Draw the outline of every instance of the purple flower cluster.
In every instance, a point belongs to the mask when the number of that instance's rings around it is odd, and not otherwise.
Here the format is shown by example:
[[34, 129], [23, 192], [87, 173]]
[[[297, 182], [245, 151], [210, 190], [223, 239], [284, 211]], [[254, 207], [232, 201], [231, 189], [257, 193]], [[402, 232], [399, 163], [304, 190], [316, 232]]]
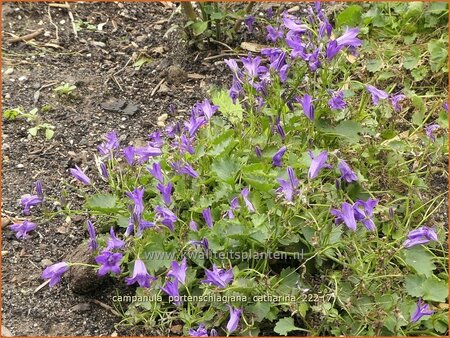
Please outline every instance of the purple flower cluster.
[[403, 244], [405, 248], [409, 248], [417, 245], [426, 244], [431, 241], [436, 241], [438, 240], [437, 235], [434, 229], [426, 226], [423, 226], [415, 230], [410, 231], [407, 236], [407, 240]]
[[375, 231], [375, 225], [372, 219], [373, 217], [373, 211], [375, 207], [378, 203], [378, 200], [374, 199], [369, 199], [366, 201], [360, 200], [356, 201], [353, 205], [349, 203], [345, 202], [341, 204], [341, 209], [331, 209], [331, 214], [335, 216], [335, 223], [338, 224], [344, 223], [351, 230], [355, 231], [357, 227], [357, 222], [359, 221], [370, 231]]

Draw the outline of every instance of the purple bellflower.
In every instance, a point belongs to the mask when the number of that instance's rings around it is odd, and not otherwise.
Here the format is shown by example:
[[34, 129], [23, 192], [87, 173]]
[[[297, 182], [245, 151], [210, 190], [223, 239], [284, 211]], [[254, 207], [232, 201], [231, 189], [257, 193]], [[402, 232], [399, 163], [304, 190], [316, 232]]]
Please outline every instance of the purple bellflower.
[[96, 233], [95, 228], [93, 224], [90, 220], [87, 220], [87, 228], [89, 236], [88, 248], [92, 251], [97, 250], [98, 246], [96, 238]]
[[27, 216], [31, 214], [30, 209], [31, 207], [42, 203], [42, 199], [37, 195], [34, 195], [26, 194], [21, 197], [21, 203], [23, 207], [23, 214]]
[[322, 151], [319, 155], [315, 156], [314, 155], [311, 151], [309, 151], [309, 155], [312, 159], [308, 174], [309, 179], [313, 179], [318, 176], [319, 173], [322, 168], [328, 168], [331, 166], [330, 165], [326, 163], [328, 154], [327, 151]]
[[21, 238], [24, 239], [28, 238], [29, 236], [28, 232], [32, 231], [36, 228], [36, 224], [28, 221], [29, 220], [25, 220], [21, 223], [17, 223], [10, 225], [10, 229], [15, 232], [15, 235], [17, 239]]
[[161, 219], [161, 223], [167, 227], [172, 231], [174, 231], [174, 224], [177, 220], [177, 217], [172, 211], [167, 208], [163, 206], [156, 206], [155, 211], [157, 216]]
[[171, 269], [168, 271], [167, 276], [170, 277], [174, 277], [179, 283], [184, 284], [185, 284], [186, 279], [187, 263], [186, 257], [185, 259], [184, 257], [180, 265], [177, 261], [173, 261], [171, 265]]
[[200, 324], [198, 328], [196, 329], [190, 328], [189, 331], [189, 336], [194, 337], [208, 337], [208, 335], [207, 330], [203, 324]]
[[44, 199], [44, 195], [43, 191], [42, 182], [39, 180], [38, 179], [35, 183], [35, 188], [37, 196], [43, 201]]
[[70, 171], [71, 174], [79, 181], [83, 184], [86, 185], [90, 185], [90, 180], [82, 170], [77, 166], [74, 167], [76, 168], [71, 168]]
[[286, 146], [283, 146], [276, 152], [272, 158], [272, 166], [275, 167], [282, 167], [282, 158], [283, 156], [287, 150]]
[[198, 230], [198, 224], [193, 220], [191, 220], [189, 224], [190, 229], [193, 231], [197, 232]]
[[160, 132], [158, 131], [156, 131], [151, 134], [148, 135], [148, 139], [151, 140], [147, 143], [152, 147], [159, 148], [163, 147], [164, 141]]
[[109, 157], [113, 151], [119, 148], [119, 139], [116, 131], [111, 131], [103, 136], [104, 142], [97, 147], [98, 151], [99, 151], [100, 155]]
[[444, 102], [442, 105], [442, 107], [448, 114], [448, 102]]
[[345, 33], [334, 41], [336, 41], [338, 46], [357, 47], [361, 46], [362, 42], [357, 36], [359, 33], [359, 28], [352, 28], [346, 27]]
[[120, 253], [113, 253], [109, 251], [105, 250], [103, 250], [101, 254], [95, 258], [96, 262], [101, 265], [98, 271], [98, 275], [100, 276], [104, 276], [105, 275], [109, 272], [116, 274], [120, 274], [121, 272], [120, 265], [121, 259], [122, 261], [123, 255]]
[[233, 274], [233, 270], [231, 269], [227, 270], [223, 269], [219, 269], [214, 263], [213, 266], [213, 270], [205, 270], [205, 272], [206, 278], [201, 282], [207, 284], [214, 285], [220, 288], [224, 288], [232, 281], [234, 276]]
[[123, 247], [125, 244], [126, 243], [118, 238], [117, 238], [113, 227], [111, 227], [110, 230], [110, 237], [107, 242], [107, 246], [106, 249], [107, 251], [111, 251], [115, 249], [119, 249]]
[[415, 230], [410, 231], [407, 236], [407, 240], [403, 244], [405, 248], [409, 248], [418, 245], [425, 244], [431, 241], [436, 241], [438, 240], [437, 235], [434, 229], [426, 226], [423, 226]]
[[255, 22], [255, 17], [252, 15], [247, 15], [244, 19], [244, 23], [246, 26], [249, 32], [252, 32], [253, 30], [253, 26]]
[[376, 106], [379, 104], [379, 100], [382, 99], [387, 99], [389, 95], [385, 91], [377, 89], [377, 88], [371, 85], [366, 85], [366, 89], [371, 95], [372, 101], [375, 106]]
[[233, 309], [232, 306], [228, 305], [230, 313], [230, 318], [227, 324], [227, 331], [230, 333], [236, 330], [239, 324], [240, 318], [242, 311], [242, 309], [236, 308]]
[[343, 91], [337, 91], [332, 93], [332, 98], [328, 100], [328, 104], [331, 109], [334, 110], [342, 110], [346, 107], [346, 103], [344, 99], [344, 95]]
[[296, 97], [296, 101], [302, 105], [302, 108], [304, 113], [308, 118], [309, 120], [313, 121], [314, 119], [314, 107], [312, 101], [313, 101], [311, 96], [306, 94], [302, 97], [304, 98]]
[[249, 212], [254, 212], [256, 211], [253, 205], [249, 199], [249, 194], [250, 192], [248, 188], [243, 188], [241, 192], [241, 196], [242, 196], [247, 208]]
[[441, 128], [440, 127], [438, 124], [429, 124], [431, 125], [427, 125], [424, 129], [427, 136], [432, 142], [434, 142], [436, 141], [436, 137], [434, 134], [434, 132]]
[[209, 207], [205, 209], [202, 212], [203, 217], [209, 229], [213, 227], [213, 221], [211, 211], [211, 210]]
[[169, 297], [173, 299], [173, 303], [179, 307], [182, 303], [181, 299], [180, 301], [180, 296], [178, 286], [178, 280], [176, 279], [172, 281], [167, 281], [164, 287], [161, 287], [161, 290], [166, 293]]
[[136, 259], [134, 266], [133, 273], [132, 277], [129, 277], [125, 278], [125, 283], [126, 281], [127, 285], [131, 285], [135, 283], [138, 283], [140, 287], [145, 288], [149, 288], [152, 281], [155, 281], [157, 278], [149, 274], [145, 265], [143, 261], [139, 259]]
[[267, 32], [266, 39], [267, 40], [272, 42], [276, 42], [278, 39], [282, 39], [284, 35], [282, 30], [276, 29], [270, 25], [266, 27]]
[[104, 162], [100, 162], [99, 167], [100, 169], [100, 173], [104, 181], [108, 182], [109, 175], [108, 170]]
[[133, 166], [135, 162], [135, 148], [132, 146], [128, 146], [124, 148], [123, 147], [122, 152], [123, 156], [127, 163], [131, 166]]
[[144, 194], [144, 188], [140, 189], [139, 188], [135, 188], [132, 192], [126, 192], [126, 195], [131, 199], [134, 204], [133, 209], [133, 216], [135, 224], [139, 224], [138, 223], [141, 219], [144, 209], [144, 204], [143, 200]]
[[431, 310], [429, 305], [422, 302], [421, 298], [419, 298], [415, 312], [412, 315], [410, 321], [411, 319], [411, 322], [415, 323], [420, 320], [423, 316], [430, 315], [431, 315], [435, 312], [432, 310]]
[[298, 192], [299, 190], [297, 189], [299, 182], [295, 175], [295, 174], [294, 170], [290, 167], [288, 167], [287, 170], [289, 180], [286, 180], [279, 178], [278, 181], [280, 183], [280, 187], [277, 190], [278, 193], [282, 193], [287, 201], [292, 202], [294, 197]]
[[164, 185], [160, 183], [157, 184], [157, 188], [160, 192], [162, 196], [162, 198], [165, 204], [168, 206], [171, 204], [171, 197], [173, 189], [173, 186], [170, 182], [166, 185]]
[[247, 58], [241, 56], [241, 60], [243, 63], [244, 68], [249, 78], [252, 79], [256, 78], [261, 72], [265, 72], [266, 68], [262, 66], [260, 66], [261, 61], [261, 57], [253, 57], [251, 53], [249, 53]]
[[397, 112], [400, 112], [402, 108], [402, 104], [401, 106], [402, 101], [407, 97], [403, 94], [396, 94], [398, 95], [393, 95], [390, 99], [392, 105], [394, 110]]
[[366, 228], [370, 231], [375, 231], [375, 225], [372, 219], [373, 214], [373, 210], [378, 203], [379, 201], [376, 199], [369, 199], [366, 201], [360, 200], [356, 201], [353, 207], [354, 211], [355, 218], [357, 221], [361, 221]]
[[159, 148], [153, 147], [149, 144], [145, 147], [143, 147], [135, 148], [135, 152], [138, 158], [138, 163], [140, 164], [144, 163], [148, 161], [150, 157], [153, 157], [158, 156], [162, 154], [162, 150]]
[[283, 20], [284, 26], [291, 31], [295, 32], [296, 33], [302, 33], [306, 32], [308, 28], [307, 25], [303, 24], [301, 24], [297, 21], [295, 17], [286, 13], [284, 13]]
[[359, 180], [357, 176], [346, 162], [347, 161], [341, 160], [340, 160], [338, 164], [338, 168], [341, 174], [341, 179], [349, 183]]
[[60, 262], [58, 263], [57, 263], [47, 267], [42, 273], [41, 278], [44, 279], [48, 279], [50, 280], [49, 287], [52, 287], [59, 283], [63, 274], [69, 270], [69, 264], [65, 262]]
[[183, 154], [186, 152], [193, 154], [195, 153], [195, 150], [193, 146], [192, 145], [192, 139], [187, 137], [183, 134], [182, 136], [181, 134], [179, 147], [180, 149], [180, 153]]
[[234, 219], [235, 216], [234, 215], [233, 211], [238, 209], [239, 207], [239, 201], [238, 197], [234, 197], [230, 202], [230, 208], [226, 213], [229, 219]]
[[219, 108], [219, 106], [213, 105], [212, 106], [209, 100], [205, 100], [200, 104], [198, 104], [198, 107], [201, 112], [202, 112], [204, 117], [205, 117], [206, 121], [210, 120], [213, 115]]
[[335, 209], [331, 209], [331, 211], [330, 211], [332, 215], [336, 216], [335, 223], [338, 224], [344, 222], [347, 227], [352, 230], [355, 231], [357, 226], [355, 217], [354, 213], [354, 209], [352, 205], [346, 202], [344, 202], [341, 206], [341, 210]]
[[165, 182], [164, 181], [163, 173], [162, 172], [160, 163], [153, 163], [151, 167], [146, 167], [147, 171], [157, 180], [161, 183]]

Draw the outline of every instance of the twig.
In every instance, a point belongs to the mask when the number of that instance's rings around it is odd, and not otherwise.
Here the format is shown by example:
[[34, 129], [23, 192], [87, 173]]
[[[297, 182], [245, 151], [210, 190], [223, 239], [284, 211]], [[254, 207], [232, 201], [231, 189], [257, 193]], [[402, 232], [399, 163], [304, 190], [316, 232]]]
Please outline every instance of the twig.
[[122, 317], [122, 315], [110, 306], [98, 300], [94, 299], [90, 300], [94, 303], [99, 305], [105, 309], [108, 310], [115, 315], [119, 317]]
[[37, 292], [47, 285], [50, 281], [50, 279], [47, 280], [40, 285], [34, 290], [33, 294], [37, 293]]
[[247, 56], [247, 54], [239, 53], [240, 54], [225, 53], [221, 53], [223, 54], [215, 55], [208, 57], [207, 57], [202, 60], [211, 60], [224, 57], [237, 56]]
[[123, 91], [123, 89], [119, 83], [114, 75], [111, 76], [112, 78], [118, 86], [121, 91]]
[[226, 44], [220, 41], [212, 39], [210, 39], [211, 42], [221, 45], [225, 47], [231, 51], [234, 51], [233, 48]]
[[59, 41], [59, 30], [57, 25], [53, 22], [51, 14], [50, 7], [53, 4], [49, 4], [48, 9], [48, 14], [50, 23], [54, 26], [56, 31], [55, 36], [56, 34], [56, 40]]
[[49, 6], [52, 7], [56, 7], [70, 9], [70, 5], [66, 2], [65, 4], [54, 3], [50, 3]]
[[76, 29], [76, 25], [75, 24], [73, 15], [70, 9], [70, 5], [66, 2], [65, 3], [68, 7], [68, 13], [72, 26], [73, 31], [76, 38], [77, 37], [78, 39], [78, 34]]
[[[9, 40], [10, 43], [13, 43], [21, 41], [27, 41], [33, 39], [38, 36], [42, 34], [45, 31], [42, 29], [41, 29], [36, 30], [36, 31], [26, 35], [21, 36], [17, 36]], [[10, 34], [13, 35], [14, 37], [14, 34]]]
[[152, 91], [150, 95], [150, 97], [154, 96], [154, 95], [159, 88], [161, 86], [165, 79], [163, 78], [155, 87]]

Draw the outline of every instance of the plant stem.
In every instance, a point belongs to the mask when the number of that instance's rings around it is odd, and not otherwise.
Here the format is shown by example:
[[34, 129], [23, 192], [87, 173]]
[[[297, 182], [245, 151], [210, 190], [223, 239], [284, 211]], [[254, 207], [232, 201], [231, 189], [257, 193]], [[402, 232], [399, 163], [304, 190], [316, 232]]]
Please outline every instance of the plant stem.
[[197, 19], [197, 15], [194, 10], [191, 2], [182, 2], [181, 5], [185, 14], [188, 18], [188, 19], [192, 21], [196, 21]]

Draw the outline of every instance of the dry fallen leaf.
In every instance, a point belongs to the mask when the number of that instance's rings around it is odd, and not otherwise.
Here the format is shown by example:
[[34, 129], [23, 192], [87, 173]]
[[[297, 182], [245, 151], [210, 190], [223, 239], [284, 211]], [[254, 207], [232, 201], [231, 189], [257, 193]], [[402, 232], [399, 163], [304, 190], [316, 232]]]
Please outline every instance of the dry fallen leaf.
[[262, 45], [257, 43], [247, 42], [242, 42], [240, 46], [243, 49], [252, 52], [260, 52], [263, 48], [267, 48], [269, 46]]

